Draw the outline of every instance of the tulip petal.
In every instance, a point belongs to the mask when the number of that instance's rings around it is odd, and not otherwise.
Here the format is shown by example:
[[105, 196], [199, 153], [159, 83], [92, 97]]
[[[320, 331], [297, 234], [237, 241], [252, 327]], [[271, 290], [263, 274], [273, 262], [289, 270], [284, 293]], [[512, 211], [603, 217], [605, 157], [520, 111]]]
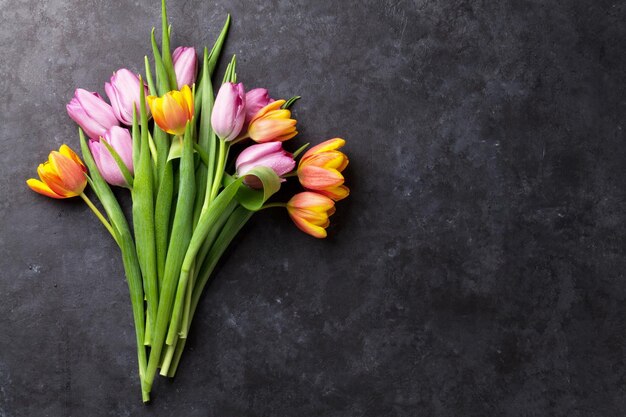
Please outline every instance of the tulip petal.
[[297, 194], [289, 201], [289, 205], [295, 208], [302, 208], [307, 209], [312, 207], [316, 207], [320, 210], [326, 211], [333, 207], [334, 207], [334, 202], [327, 197], [314, 192], [302, 192]]
[[326, 238], [327, 234], [326, 230], [322, 227], [313, 225], [301, 218], [290, 213], [288, 213], [296, 226], [302, 231], [316, 238]]
[[321, 194], [325, 195], [335, 201], [341, 200], [349, 196], [350, 192], [349, 188], [344, 185], [340, 185], [340, 186], [327, 189], [323, 190], [316, 190]]
[[185, 123], [185, 125], [187, 120], [191, 120], [194, 115], [194, 102], [191, 89], [188, 85], [184, 85], [180, 92], [182, 96], [182, 100], [180, 103], [182, 108], [186, 109], [187, 113], [187, 117]]
[[82, 170], [86, 173], [87, 169], [80, 158], [68, 145], [64, 144], [59, 148], [59, 153], [73, 160], [76, 164], [80, 166]]
[[251, 119], [250, 123], [251, 123], [260, 118], [266, 115], [268, 112], [279, 109], [286, 101], [281, 99], [268, 104], [264, 107]]
[[79, 125], [90, 138], [96, 138], [105, 132], [106, 128], [105, 128], [87, 114], [76, 99], [72, 99], [66, 106], [67, 112], [71, 119]]
[[85, 173], [80, 165], [76, 164], [72, 159], [58, 152], [54, 151], [50, 153], [49, 160], [53, 165], [58, 176], [62, 181], [65, 188], [76, 195], [81, 194], [87, 184]]
[[250, 124], [249, 132], [249, 136], [254, 140], [261, 143], [272, 141], [277, 141], [276, 139], [281, 138], [283, 141], [291, 138], [296, 134], [295, 130], [296, 120], [290, 119], [276, 119], [260, 118]]
[[53, 192], [60, 196], [64, 198], [71, 197], [77, 195], [68, 190], [62, 180], [57, 174], [54, 168], [51, 163], [48, 161], [44, 163], [39, 165], [37, 171], [40, 178]]
[[307, 165], [311, 165], [326, 168], [335, 169], [341, 172], [348, 166], [348, 160], [346, 155], [341, 152], [332, 150], [319, 153], [315, 153], [304, 156], [301, 160], [299, 166], [302, 167]]
[[163, 97], [162, 106], [162, 110], [165, 121], [166, 131], [171, 134], [177, 135], [181, 135], [185, 132], [186, 118], [186, 111], [172, 95], [167, 94]]
[[56, 193], [47, 185], [41, 181], [36, 179], [27, 179], [27, 185], [34, 191], [45, 196], [57, 199], [67, 198], [63, 196]]
[[107, 131], [103, 138], [118, 154], [131, 174], [134, 174], [134, 170], [132, 156], [132, 140], [130, 132], [127, 129], [117, 126]]
[[306, 188], [316, 190], [323, 190], [331, 187], [335, 187], [343, 184], [344, 178], [340, 172], [334, 169], [327, 169], [315, 166], [309, 166], [307, 165], [298, 170], [298, 176], [302, 185]]
[[166, 130], [165, 128], [166, 124], [162, 109], [161, 102], [162, 104], [162, 99], [154, 96], [147, 96], [146, 99], [154, 120], [161, 129]]
[[114, 125], [118, 125], [118, 121], [111, 106], [103, 100], [99, 94], [95, 93], [91, 93], [83, 89], [77, 89], [75, 94], [80, 104], [88, 115], [95, 120], [106, 129]]
[[333, 138], [335, 139], [330, 139], [319, 144], [311, 148], [304, 154], [303, 159], [309, 155], [339, 149], [345, 145], [345, 140], [340, 138]]

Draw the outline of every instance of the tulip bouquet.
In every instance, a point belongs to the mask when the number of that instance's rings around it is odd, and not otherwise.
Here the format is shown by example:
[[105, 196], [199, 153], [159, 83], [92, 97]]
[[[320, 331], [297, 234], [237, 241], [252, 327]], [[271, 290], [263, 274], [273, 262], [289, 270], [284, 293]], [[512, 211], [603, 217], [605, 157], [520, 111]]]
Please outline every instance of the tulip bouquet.
[[[82, 160], [67, 144], [50, 153], [47, 161], [38, 166], [39, 178], [26, 181], [31, 189], [46, 196], [58, 199], [80, 196], [106, 228], [120, 248], [131, 299], [136, 335], [139, 374], [143, 399], [147, 403], [158, 368], [163, 376], [173, 377], [183, 352], [192, 320], [201, 295], [219, 259], [242, 227], [255, 212], [270, 207], [284, 208], [299, 229], [317, 238], [325, 237], [330, 215], [335, 212], [335, 202], [349, 196], [342, 172], [349, 161], [339, 149], [346, 143], [338, 138], [325, 141], [304, 152], [308, 144], [291, 153], [283, 148], [283, 143], [297, 135], [296, 124], [289, 109], [299, 97], [273, 100], [266, 89], [258, 88], [246, 91], [242, 83], [237, 83], [236, 60], [234, 55], [226, 69], [220, 88], [215, 97], [212, 79], [229, 27], [230, 15], [212, 49], [204, 48], [200, 75], [195, 48], [179, 47], [170, 53], [170, 31], [164, 0], [162, 4], [162, 41], [159, 49], [153, 29], [151, 36], [153, 63], [145, 56], [145, 75], [138, 75], [126, 69], [117, 70], [104, 86], [109, 103], [97, 93], [79, 89], [67, 106], [68, 115], [78, 124]], [[304, 190], [285, 202], [267, 202], [289, 177], [297, 177]], [[128, 221], [110, 186], [125, 187], [132, 200], [132, 227]], [[84, 193], [88, 183], [99, 201], [101, 209]]]

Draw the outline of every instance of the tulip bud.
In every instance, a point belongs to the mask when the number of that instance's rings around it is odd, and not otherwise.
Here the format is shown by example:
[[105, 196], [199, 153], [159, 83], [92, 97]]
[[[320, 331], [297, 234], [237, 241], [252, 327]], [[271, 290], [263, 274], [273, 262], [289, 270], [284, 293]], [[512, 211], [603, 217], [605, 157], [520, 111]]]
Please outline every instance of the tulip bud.
[[[295, 166], [295, 162], [291, 154], [285, 151], [280, 142], [271, 142], [269, 143], [253, 145], [243, 150], [238, 157], [236, 161], [236, 169], [239, 176], [244, 176], [253, 168], [259, 166], [264, 166], [270, 168], [280, 177], [293, 170]], [[244, 183], [252, 188], [258, 189], [262, 188], [262, 183], [255, 175], [249, 175], [244, 178]]]
[[147, 103], [151, 110], [155, 123], [164, 131], [173, 135], [180, 135], [184, 134], [187, 123], [194, 118], [194, 102], [191, 90], [188, 85], [184, 85], [180, 91], [174, 90], [167, 93], [161, 97], [147, 96]]
[[89, 92], [83, 89], [76, 89], [74, 98], [66, 105], [68, 114], [85, 132], [89, 138], [97, 138], [104, 134], [110, 128], [119, 124], [112, 107], [104, 101], [98, 93], [94, 92]]
[[270, 103], [257, 112], [252, 119], [248, 127], [247, 136], [258, 143], [263, 143], [273, 141], [281, 142], [292, 138], [297, 135], [296, 125], [297, 121], [291, 118], [291, 111], [280, 107], [285, 104], [285, 100], [279, 100]]
[[48, 161], [40, 164], [37, 170], [40, 180], [32, 178], [27, 181], [27, 185], [34, 191], [38, 193], [52, 198], [59, 199], [67, 198], [77, 196], [82, 194], [87, 184], [86, 168], [78, 156], [65, 144], [60, 147], [59, 151], [52, 151], [49, 155]]
[[263, 88], [257, 88], [251, 90], [246, 93], [246, 99], [245, 112], [246, 110], [245, 125], [247, 126], [254, 116], [264, 107], [270, 103], [275, 101], [269, 97], [268, 90]]
[[[117, 163], [105, 145], [100, 141], [92, 141], [88, 144], [99, 171], [102, 176], [109, 184], [122, 187], [128, 187], [129, 185], [123, 175]], [[132, 148], [132, 141], [130, 133], [127, 129], [115, 126], [105, 133], [101, 139], [106, 141], [118, 154], [130, 172], [133, 173]]]
[[329, 218], [335, 211], [334, 201], [323, 195], [309, 191], [299, 193], [292, 197], [286, 205], [289, 215], [297, 227], [302, 231], [316, 238], [325, 238], [327, 235], [326, 228], [330, 225]]
[[318, 192], [336, 201], [346, 198], [349, 194], [349, 189], [344, 184], [344, 178], [341, 173], [347, 166], [349, 161], [346, 155], [337, 150], [345, 145], [345, 140], [338, 138], [334, 138], [319, 144], [308, 150], [303, 156], [300, 161], [297, 172], [300, 182], [306, 189]]
[[198, 62], [196, 52], [193, 47], [178, 47], [173, 51], [172, 56], [176, 78], [177, 80], [178, 89], [181, 89], [183, 85], [191, 86], [195, 83], [198, 66]]
[[242, 129], [245, 118], [245, 108], [246, 98], [244, 88], [242, 83], [235, 84], [228, 82], [223, 84], [218, 92], [215, 102], [211, 117], [211, 123], [214, 131], [219, 138], [226, 141], [231, 141], [237, 137]]
[[[139, 77], [127, 69], [121, 69], [114, 73], [110, 80], [110, 83], [105, 83], [105, 91], [110, 100], [116, 118], [122, 123], [126, 125], [132, 125], [133, 117], [133, 104], [139, 116], [140, 112], [140, 92], [139, 88], [140, 82]], [[149, 93], [147, 86], [144, 82], [144, 90], [147, 97]]]

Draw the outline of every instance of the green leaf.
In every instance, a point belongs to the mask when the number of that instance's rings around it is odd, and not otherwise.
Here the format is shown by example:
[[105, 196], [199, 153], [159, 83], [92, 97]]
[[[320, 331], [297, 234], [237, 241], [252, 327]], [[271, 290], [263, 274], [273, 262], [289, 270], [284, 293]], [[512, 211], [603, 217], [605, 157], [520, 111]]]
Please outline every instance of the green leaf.
[[[142, 78], [140, 76], [140, 92], [141, 138], [141, 149], [139, 163], [135, 168], [135, 186], [132, 193], [132, 201], [133, 224], [137, 249], [137, 253], [141, 268], [148, 311], [152, 326], [154, 326], [157, 314], [158, 300], [157, 265], [155, 243], [153, 166], [151, 158], [151, 148], [149, 144], [149, 133], [145, 94]], [[153, 327], [146, 332], [145, 344], [151, 344], [151, 340], [147, 337], [153, 334]]]
[[[206, 166], [208, 166], [210, 157], [210, 155], [201, 148], [198, 144], [194, 143], [194, 152], [198, 153], [202, 161], [202, 163]], [[205, 195], [203, 194], [202, 198]]]
[[276, 173], [270, 168], [262, 166], [257, 166], [245, 174], [248, 175], [252, 175], [257, 177], [262, 182], [263, 186], [263, 190], [256, 190], [246, 186], [242, 185], [239, 189], [236, 197], [240, 204], [250, 211], [258, 211], [268, 199], [280, 189], [280, 179]]
[[229, 64], [228, 65], [226, 70], [224, 76], [222, 84], [229, 82], [236, 83], [237, 78], [236, 71], [236, 55], [233, 55]]
[[167, 21], [166, 0], [162, 0], [161, 16], [162, 24], [162, 47], [161, 49], [164, 67], [167, 73], [171, 89], [177, 89], [177, 82], [170, 50], [170, 39], [171, 27]]
[[140, 152], [141, 146], [138, 115], [134, 106], [133, 109], [133, 113], [132, 130], [131, 128], [132, 136], [132, 148], [133, 166], [137, 166], [139, 159]]
[[306, 143], [296, 150], [292, 155], [292, 156], [294, 159], [298, 157], [310, 144], [311, 143]]
[[[181, 142], [177, 140], [173, 140], [170, 147], [168, 156], [167, 160], [168, 162], [175, 159], [178, 159], [182, 156], [183, 146]], [[199, 155], [203, 163], [206, 165], [208, 162], [209, 155], [204, 151], [200, 149], [198, 144], [194, 143], [194, 147], [193, 151]]]
[[144, 58], [145, 71], [146, 75], [146, 79], [148, 86], [150, 94], [151, 95], [155, 96], [157, 95], [157, 91], [154, 83], [151, 71], [149, 61], [147, 55]]
[[175, 139], [174, 139], [170, 145], [169, 153], [168, 155], [167, 162], [171, 161], [171, 160], [180, 158], [182, 154], [183, 146], [183, 145], [182, 141]]
[[295, 102], [301, 98], [301, 96], [293, 96], [284, 103], [281, 107], [283, 109], [289, 109]]
[[83, 158], [86, 166], [91, 174], [90, 181], [109, 218], [112, 225], [118, 234], [118, 240], [121, 249], [123, 262], [130, 293], [135, 329], [139, 368], [139, 373], [144, 401], [148, 401], [150, 388], [145, 382], [143, 377], [147, 371], [146, 352], [143, 344], [145, 328], [144, 303], [144, 297], [141, 272], [137, 257], [136, 250], [129, 227], [122, 210], [110, 187], [104, 180], [98, 170], [81, 128], [79, 133]]
[[155, 64], [157, 83], [157, 91], [159, 96], [161, 96], [173, 89], [170, 84], [170, 80], [166, 70], [156, 41], [155, 34], [155, 29], [153, 28], [151, 32], [151, 41]]
[[219, 36], [212, 48], [209, 54], [208, 71], [209, 74], [212, 75], [215, 69], [217, 62], [219, 59], [223, 45], [227, 36], [231, 20], [230, 14], [228, 14], [226, 20]]

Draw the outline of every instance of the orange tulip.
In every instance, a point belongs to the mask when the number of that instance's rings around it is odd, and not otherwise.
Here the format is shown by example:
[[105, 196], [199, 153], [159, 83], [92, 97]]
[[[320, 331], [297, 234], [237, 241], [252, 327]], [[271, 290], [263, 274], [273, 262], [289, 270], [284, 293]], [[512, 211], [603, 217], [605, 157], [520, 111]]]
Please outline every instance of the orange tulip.
[[267, 105], [257, 112], [251, 120], [249, 124], [247, 135], [258, 143], [263, 143], [273, 141], [282, 142], [292, 138], [297, 135], [296, 125], [297, 121], [291, 118], [291, 112], [287, 109], [280, 108], [285, 102], [285, 100], [277, 100]]
[[174, 90], [167, 93], [163, 97], [147, 96], [147, 102], [155, 122], [160, 128], [168, 133], [175, 135], [180, 135], [184, 134], [187, 122], [193, 118], [194, 112], [194, 104], [192, 92], [188, 85], [184, 85], [180, 91]]
[[323, 195], [312, 192], [301, 192], [292, 197], [286, 205], [289, 215], [299, 229], [308, 234], [317, 238], [324, 238], [328, 235], [325, 229], [329, 226], [329, 217], [335, 212], [334, 201]]
[[86, 168], [80, 159], [68, 146], [64, 144], [60, 147], [59, 151], [52, 151], [49, 155], [48, 161], [40, 164], [37, 170], [41, 181], [33, 178], [27, 180], [27, 185], [34, 191], [52, 198], [60, 199], [78, 196], [82, 194], [87, 183]]
[[315, 191], [328, 197], [336, 201], [346, 198], [349, 194], [349, 188], [344, 185], [344, 178], [341, 172], [347, 167], [349, 160], [345, 154], [337, 150], [345, 145], [345, 140], [338, 138], [334, 138], [326, 141], [313, 147], [305, 153], [300, 161], [297, 172], [301, 184], [307, 189]]

